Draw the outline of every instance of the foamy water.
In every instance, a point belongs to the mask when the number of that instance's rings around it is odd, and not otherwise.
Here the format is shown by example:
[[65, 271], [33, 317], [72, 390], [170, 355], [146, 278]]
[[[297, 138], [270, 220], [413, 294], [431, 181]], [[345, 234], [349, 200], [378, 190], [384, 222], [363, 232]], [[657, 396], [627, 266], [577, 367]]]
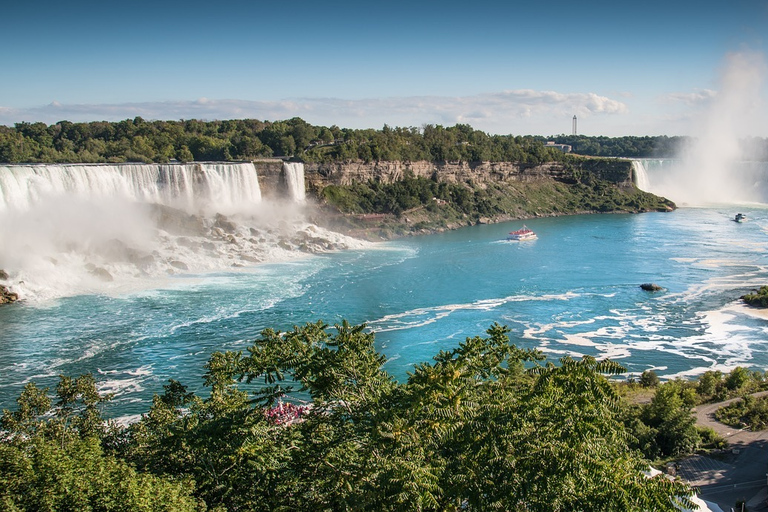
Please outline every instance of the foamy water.
[[[123, 292], [104, 282], [100, 292], [0, 307], [0, 406], [9, 408], [26, 381], [54, 387], [58, 374], [94, 373], [101, 390], [116, 394], [110, 415], [129, 417], [145, 412], [153, 396], [169, 378], [179, 379], [192, 390], [202, 391], [203, 365], [214, 350], [243, 350], [267, 327], [285, 330], [310, 321], [366, 323], [376, 334], [377, 346], [387, 357], [386, 369], [402, 380], [415, 365], [455, 346], [467, 336], [483, 335], [494, 321], [509, 326], [511, 340], [520, 347], [541, 349], [549, 358], [587, 355], [618, 360], [634, 375], [652, 368], [664, 378], [692, 377], [712, 369], [726, 371], [738, 365], [761, 370], [768, 369], [768, 315], [740, 304], [738, 297], [768, 282], [767, 245], [768, 210], [739, 206], [751, 218], [747, 224], [732, 223], [732, 208], [687, 208], [668, 213], [550, 218], [525, 221], [540, 237], [528, 244], [499, 243], [517, 223], [479, 226], [441, 234], [373, 245], [350, 243], [345, 250], [312, 253], [276, 247], [276, 260], [233, 267], [226, 248], [247, 245], [247, 241], [213, 243], [226, 266], [216, 269], [199, 264], [181, 248], [173, 253], [190, 268], [165, 275], [146, 286]], [[301, 223], [290, 226], [305, 240], [316, 237], [318, 229]], [[638, 285], [653, 281], [665, 289], [651, 294]], [[247, 238], [251, 232], [237, 234], [246, 221], [236, 220], [235, 237]], [[173, 242], [185, 250], [194, 237]], [[333, 240], [333, 233], [317, 237]]]

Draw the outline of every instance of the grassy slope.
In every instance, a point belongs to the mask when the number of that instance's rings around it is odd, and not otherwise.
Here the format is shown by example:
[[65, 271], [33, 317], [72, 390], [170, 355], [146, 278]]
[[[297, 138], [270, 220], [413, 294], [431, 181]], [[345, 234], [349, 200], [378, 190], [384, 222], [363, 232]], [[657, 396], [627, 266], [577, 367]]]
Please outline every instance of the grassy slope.
[[406, 178], [410, 183], [411, 196], [403, 199], [403, 188], [396, 185], [364, 184], [343, 187], [337, 186], [327, 187], [320, 193], [326, 215], [320, 222], [353, 235], [372, 239], [396, 237], [436, 232], [479, 223], [489, 223], [515, 219], [587, 213], [634, 213], [652, 211], [668, 211], [676, 207], [673, 202], [631, 187], [620, 187], [610, 182], [593, 179], [568, 183], [548, 179], [525, 182], [502, 182], [484, 186], [465, 184], [452, 186], [466, 189], [470, 193], [456, 194], [457, 190], [443, 185], [438, 193], [435, 184], [424, 178]]

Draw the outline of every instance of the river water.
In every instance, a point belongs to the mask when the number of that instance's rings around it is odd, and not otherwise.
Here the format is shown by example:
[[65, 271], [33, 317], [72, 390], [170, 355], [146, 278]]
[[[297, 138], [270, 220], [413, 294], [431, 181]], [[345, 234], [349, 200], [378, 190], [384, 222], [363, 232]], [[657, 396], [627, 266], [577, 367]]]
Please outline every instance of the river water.
[[[127, 417], [145, 412], [154, 395], [170, 377], [201, 391], [203, 366], [213, 351], [245, 349], [264, 327], [284, 330], [313, 321], [364, 323], [376, 334], [377, 348], [387, 356], [386, 370], [403, 380], [414, 364], [431, 359], [439, 350], [453, 348], [466, 337], [480, 335], [494, 322], [509, 326], [513, 342], [521, 347], [542, 349], [549, 358], [587, 355], [618, 360], [634, 375], [651, 368], [664, 378], [692, 377], [710, 369], [726, 371], [738, 365], [760, 370], [768, 369], [768, 316], [741, 303], [738, 297], [768, 282], [768, 209], [755, 203], [751, 206], [689, 207], [666, 213], [590, 215], [525, 220], [525, 224], [539, 235], [535, 241], [506, 242], [506, 233], [522, 226], [522, 222], [487, 225], [257, 265], [214, 271], [177, 273], [133, 289], [50, 298], [0, 308], [0, 407], [9, 408], [26, 382], [54, 387], [58, 376], [93, 372], [102, 390], [116, 393], [109, 415]], [[639, 285], [651, 281], [665, 288], [659, 292], [644, 292]], [[738, 223], [731, 220], [737, 211], [747, 214], [748, 222]]]

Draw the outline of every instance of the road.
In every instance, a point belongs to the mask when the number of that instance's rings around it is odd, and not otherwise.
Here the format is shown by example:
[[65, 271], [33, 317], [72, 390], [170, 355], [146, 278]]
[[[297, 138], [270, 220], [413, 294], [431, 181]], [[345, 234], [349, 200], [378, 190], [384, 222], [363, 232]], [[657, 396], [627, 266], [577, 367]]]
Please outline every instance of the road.
[[[728, 440], [728, 450], [720, 454], [698, 455], [679, 461], [680, 467], [678, 474], [693, 485], [699, 488], [701, 499], [718, 504], [726, 512], [734, 506], [737, 500], [745, 500], [749, 512], [768, 511], [768, 482], [766, 474], [768, 467], [768, 430], [754, 432], [746, 430], [734, 429], [715, 420], [714, 415], [716, 410], [738, 399], [738, 398], [722, 402], [698, 406], [695, 410], [697, 424], [714, 430]], [[752, 395], [757, 397], [767, 395], [767, 391]]]

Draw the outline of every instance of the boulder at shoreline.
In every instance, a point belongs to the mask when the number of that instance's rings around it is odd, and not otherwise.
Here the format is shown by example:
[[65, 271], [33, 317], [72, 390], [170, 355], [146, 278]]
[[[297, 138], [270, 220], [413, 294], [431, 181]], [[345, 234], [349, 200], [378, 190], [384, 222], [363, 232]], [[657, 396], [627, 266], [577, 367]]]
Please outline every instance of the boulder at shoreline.
[[15, 302], [19, 299], [18, 294], [11, 292], [5, 285], [0, 285], [0, 304], [6, 304]]

